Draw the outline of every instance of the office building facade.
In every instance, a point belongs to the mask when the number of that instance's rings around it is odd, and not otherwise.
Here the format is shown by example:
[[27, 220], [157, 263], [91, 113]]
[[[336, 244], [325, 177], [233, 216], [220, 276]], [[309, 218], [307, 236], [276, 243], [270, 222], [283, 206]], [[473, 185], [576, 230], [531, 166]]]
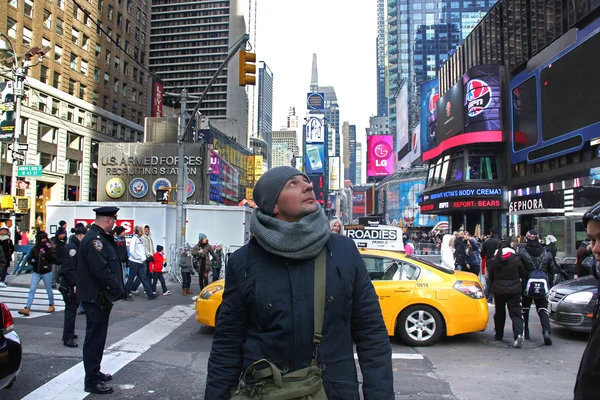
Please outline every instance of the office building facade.
[[387, 14], [387, 0], [377, 0], [377, 51], [376, 55], [377, 59], [377, 75], [376, 79], [377, 83], [377, 116], [384, 116], [388, 115], [387, 86]]
[[[235, 0], [183, 0], [176, 2], [164, 0], [154, 0], [152, 6], [152, 22], [150, 40], [150, 70], [165, 84], [165, 90], [176, 91], [186, 88], [190, 95], [200, 96], [219, 67], [226, 53], [247, 31], [244, 15], [244, 6], [247, 2]], [[205, 116], [211, 119], [228, 120], [226, 132], [246, 147], [248, 140], [248, 96], [245, 88], [238, 85], [238, 77], [239, 69], [238, 56], [235, 56], [221, 73], [210, 89], [199, 110]], [[194, 100], [189, 100], [187, 109], [191, 112], [196, 104]]]
[[[272, 144], [272, 127], [273, 95], [273, 73], [264, 61], [259, 62], [258, 79], [258, 111], [257, 116], [258, 134], [267, 144], [267, 148], [270, 149]], [[268, 167], [270, 168], [270, 156], [267, 157], [269, 163]]]

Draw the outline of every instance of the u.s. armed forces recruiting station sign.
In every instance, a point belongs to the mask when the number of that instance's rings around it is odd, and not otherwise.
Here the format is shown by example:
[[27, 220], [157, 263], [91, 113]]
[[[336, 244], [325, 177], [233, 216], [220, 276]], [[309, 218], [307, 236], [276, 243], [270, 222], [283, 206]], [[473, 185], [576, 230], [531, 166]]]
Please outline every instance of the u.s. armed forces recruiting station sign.
[[404, 247], [402, 237], [402, 230], [398, 227], [383, 225], [363, 226], [365, 225], [348, 225], [344, 227], [344, 234], [348, 237], [354, 240], [358, 248], [364, 248], [395, 251], [404, 251]]
[[[156, 191], [166, 186], [173, 187], [177, 185], [178, 168], [177, 143], [100, 143], [98, 165], [98, 201], [129, 201], [154, 202], [156, 198]], [[188, 201], [192, 200], [196, 191], [190, 188], [201, 188], [200, 175], [206, 170], [201, 153], [201, 144], [186, 143], [184, 161], [188, 175], [187, 190], [186, 194]]]

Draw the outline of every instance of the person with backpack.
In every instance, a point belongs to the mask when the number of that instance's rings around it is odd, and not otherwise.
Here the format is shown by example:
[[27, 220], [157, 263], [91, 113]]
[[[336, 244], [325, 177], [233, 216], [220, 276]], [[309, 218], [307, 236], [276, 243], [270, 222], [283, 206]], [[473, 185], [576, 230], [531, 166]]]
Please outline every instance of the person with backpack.
[[526, 235], [526, 246], [518, 253], [525, 267], [527, 277], [524, 281], [524, 293], [522, 305], [523, 313], [525, 339], [530, 339], [529, 324], [529, 314], [532, 303], [535, 303], [536, 308], [542, 327], [542, 331], [545, 345], [551, 345], [551, 327], [549, 317], [548, 301], [547, 296], [549, 289], [549, 281], [548, 277], [553, 275], [553, 261], [551, 253], [545, 250], [539, 241], [539, 236], [537, 230], [529, 230]]
[[506, 314], [507, 307], [512, 323], [514, 342], [513, 346], [516, 348], [521, 348], [523, 343], [523, 318], [521, 310], [522, 292], [522, 283], [527, 277], [525, 268], [519, 256], [517, 256], [509, 241], [501, 240], [498, 244], [495, 256], [488, 260], [488, 270], [489, 282], [495, 301], [495, 313], [494, 317], [495, 331], [495, 340], [501, 341], [503, 337]]

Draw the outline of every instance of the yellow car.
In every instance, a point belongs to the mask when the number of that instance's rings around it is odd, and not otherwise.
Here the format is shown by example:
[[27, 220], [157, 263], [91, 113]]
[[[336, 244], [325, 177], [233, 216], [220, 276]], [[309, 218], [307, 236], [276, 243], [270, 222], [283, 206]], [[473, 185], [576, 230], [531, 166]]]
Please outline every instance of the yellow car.
[[[393, 227], [359, 227], [374, 236], [375, 229], [389, 233], [380, 235], [385, 240], [365, 239], [364, 235], [352, 236], [352, 227], [346, 227], [346, 234], [356, 241], [378, 296], [385, 324], [390, 336], [398, 335], [409, 346], [429, 346], [437, 342], [444, 333], [448, 336], [485, 330], [489, 319], [488, 307], [481, 284], [477, 276], [468, 272], [449, 270], [424, 260], [403, 254], [400, 230], [392, 235]], [[220, 280], [207, 286], [199, 295], [196, 304], [197, 322], [214, 327], [221, 303], [224, 285], [224, 281]], [[394, 242], [390, 244], [390, 236]]]

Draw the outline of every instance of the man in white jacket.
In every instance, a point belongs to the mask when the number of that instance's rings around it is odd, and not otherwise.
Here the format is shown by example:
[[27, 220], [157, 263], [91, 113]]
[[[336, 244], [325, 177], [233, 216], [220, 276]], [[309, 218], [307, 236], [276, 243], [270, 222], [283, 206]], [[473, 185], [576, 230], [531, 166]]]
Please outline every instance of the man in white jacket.
[[147, 295], [149, 300], [157, 298], [158, 294], [153, 294], [150, 283], [147, 278], [146, 270], [144, 266], [147, 258], [146, 252], [142, 238], [143, 234], [143, 228], [140, 226], [135, 226], [135, 234], [131, 239], [129, 249], [130, 254], [129, 259], [130, 273], [125, 288], [128, 298], [132, 299], [130, 294], [132, 287], [136, 287], [140, 284], [135, 284], [136, 277], [141, 282]]

